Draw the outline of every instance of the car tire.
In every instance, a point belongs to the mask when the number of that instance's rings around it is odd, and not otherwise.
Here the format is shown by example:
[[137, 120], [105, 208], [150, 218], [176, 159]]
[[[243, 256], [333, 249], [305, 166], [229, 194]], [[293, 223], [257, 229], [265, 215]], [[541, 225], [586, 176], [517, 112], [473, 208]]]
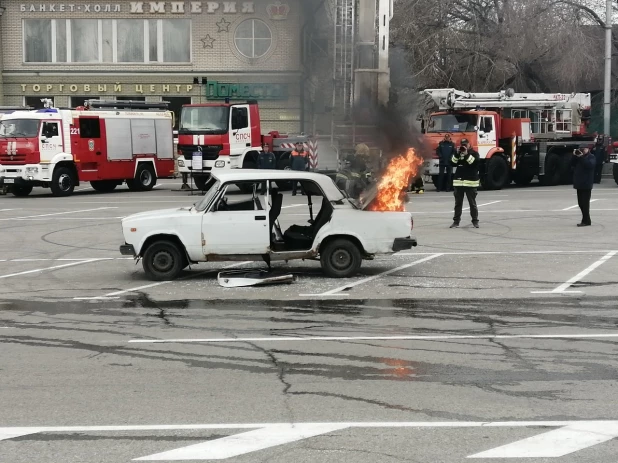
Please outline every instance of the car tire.
[[333, 278], [348, 278], [353, 276], [357, 273], [361, 266], [362, 260], [361, 252], [357, 245], [348, 239], [341, 238], [328, 242], [320, 252], [320, 260], [322, 269], [327, 276]]
[[[150, 163], [142, 163], [138, 165], [133, 183], [134, 187], [137, 191], [149, 191], [153, 189], [157, 182], [157, 179], [153, 168]], [[127, 181], [130, 189], [132, 188]]]
[[117, 182], [115, 181], [92, 181], [90, 183], [93, 189], [98, 192], [110, 192], [114, 190], [117, 186]]
[[33, 188], [32, 186], [17, 186], [15, 185], [11, 187], [11, 193], [16, 197], [25, 197], [29, 195], [32, 192]]
[[432, 175], [431, 178], [433, 184], [436, 189], [438, 189], [440, 185], [439, 184], [439, 175]]
[[168, 281], [176, 279], [186, 266], [186, 258], [178, 245], [170, 241], [157, 241], [148, 246], [143, 255], [143, 268], [148, 278], [155, 281]]
[[59, 167], [53, 172], [50, 188], [53, 196], [62, 197], [70, 196], [74, 191], [76, 184], [76, 180], [74, 172], [70, 169], [66, 167]]
[[561, 179], [562, 173], [561, 163], [560, 156], [556, 153], [548, 153], [545, 160], [545, 174], [542, 180], [543, 184], [547, 186], [555, 186], [559, 184]]

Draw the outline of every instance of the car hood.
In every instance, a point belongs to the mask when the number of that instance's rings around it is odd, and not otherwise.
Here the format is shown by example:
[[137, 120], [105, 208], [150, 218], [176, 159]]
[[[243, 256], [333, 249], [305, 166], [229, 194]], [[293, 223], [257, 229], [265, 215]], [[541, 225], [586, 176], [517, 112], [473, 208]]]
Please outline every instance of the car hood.
[[137, 221], [141, 221], [153, 219], [167, 219], [185, 216], [191, 213], [191, 207], [186, 207], [182, 208], [179, 208], [156, 210], [133, 214], [123, 218], [122, 221], [123, 224], [128, 223], [132, 223]]

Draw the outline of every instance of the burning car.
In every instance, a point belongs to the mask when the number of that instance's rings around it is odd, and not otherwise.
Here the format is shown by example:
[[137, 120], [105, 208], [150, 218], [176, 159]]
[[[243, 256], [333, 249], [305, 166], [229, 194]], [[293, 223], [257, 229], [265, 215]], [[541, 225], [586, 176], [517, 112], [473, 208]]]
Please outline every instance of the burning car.
[[[362, 261], [380, 254], [390, 254], [410, 249], [418, 244], [412, 235], [413, 223], [412, 215], [403, 208], [380, 211], [385, 195], [379, 184], [376, 191], [361, 202], [351, 200], [328, 176], [309, 172], [242, 169], [218, 172], [209, 179], [205, 196], [192, 207], [160, 210], [131, 215], [121, 220], [125, 243], [120, 248], [120, 253], [142, 259], [144, 271], [150, 279], [158, 281], [176, 279], [189, 264], [216, 261], [264, 261], [270, 266], [271, 261], [287, 261], [295, 259], [308, 259], [319, 260], [326, 275], [335, 278], [353, 277], [360, 268]], [[307, 198], [308, 222], [293, 224], [283, 231], [279, 221], [284, 198], [277, 185], [289, 185], [290, 182], [299, 182]], [[253, 191], [251, 195], [238, 195], [238, 189]]]

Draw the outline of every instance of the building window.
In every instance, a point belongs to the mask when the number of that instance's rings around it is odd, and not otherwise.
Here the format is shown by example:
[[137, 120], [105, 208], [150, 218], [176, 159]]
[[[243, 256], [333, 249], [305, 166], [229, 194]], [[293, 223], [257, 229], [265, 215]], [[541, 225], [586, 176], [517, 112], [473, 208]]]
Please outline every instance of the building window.
[[43, 109], [44, 107], [44, 103], [40, 100], [44, 99], [48, 99], [52, 101], [52, 105], [54, 105], [54, 97], [46, 96], [26, 96], [24, 99], [24, 105], [27, 106], [31, 107], [35, 109]]
[[250, 58], [259, 58], [267, 54], [272, 45], [272, 34], [270, 29], [266, 23], [257, 19], [251, 19], [242, 22], [237, 28], [235, 32], [235, 43], [238, 50], [243, 56]]
[[70, 99], [70, 106], [71, 108], [75, 108], [81, 106], [85, 106], [85, 102], [94, 100], [96, 101], [100, 100], [98, 98], [91, 96], [71, 96]]
[[57, 19], [23, 19], [24, 62], [29, 63], [186, 63], [191, 62], [191, 20], [185, 19], [71, 19], [67, 20]]

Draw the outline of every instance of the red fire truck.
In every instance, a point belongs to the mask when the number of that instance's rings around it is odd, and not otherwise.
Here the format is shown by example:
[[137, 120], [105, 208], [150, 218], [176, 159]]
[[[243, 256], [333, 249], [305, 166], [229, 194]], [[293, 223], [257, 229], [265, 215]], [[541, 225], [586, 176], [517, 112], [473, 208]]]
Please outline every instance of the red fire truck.
[[302, 142], [313, 160], [317, 157], [317, 146], [307, 136], [283, 134], [273, 131], [266, 134], [261, 133], [260, 115], [257, 101], [250, 100], [245, 103], [230, 103], [229, 99], [222, 103], [212, 103], [183, 105], [178, 132], [178, 169], [180, 173], [191, 173], [196, 185], [200, 189], [204, 189], [211, 171], [215, 169], [257, 168], [257, 154], [262, 151], [264, 144], [268, 144], [276, 156], [279, 169], [290, 169], [290, 154], [296, 142]]
[[94, 189], [101, 192], [110, 192], [125, 181], [130, 190], [141, 191], [152, 190], [158, 178], [171, 178], [174, 172], [173, 114], [167, 110], [167, 103], [148, 103], [129, 101], [88, 101], [85, 106], [72, 109], [51, 108], [49, 100], [43, 110], [17, 111], [3, 115], [0, 121], [0, 187], [9, 186], [14, 196], [26, 196], [36, 187], [50, 188], [54, 196], [69, 196], [81, 182], [89, 182]]
[[[424, 131], [426, 139], [433, 150], [448, 132], [457, 145], [462, 138], [467, 138], [481, 156], [481, 184], [486, 189], [501, 189], [513, 181], [521, 186], [531, 182], [536, 175], [543, 184], [554, 185], [571, 182], [571, 157], [574, 150], [593, 145], [596, 135], [586, 133], [590, 120], [591, 99], [588, 93], [560, 94], [516, 93], [511, 89], [495, 93], [471, 93], [450, 89], [427, 89], [422, 92], [430, 97], [437, 110], [429, 115]], [[439, 171], [439, 162], [437, 156], [425, 162], [424, 173], [436, 183]]]

